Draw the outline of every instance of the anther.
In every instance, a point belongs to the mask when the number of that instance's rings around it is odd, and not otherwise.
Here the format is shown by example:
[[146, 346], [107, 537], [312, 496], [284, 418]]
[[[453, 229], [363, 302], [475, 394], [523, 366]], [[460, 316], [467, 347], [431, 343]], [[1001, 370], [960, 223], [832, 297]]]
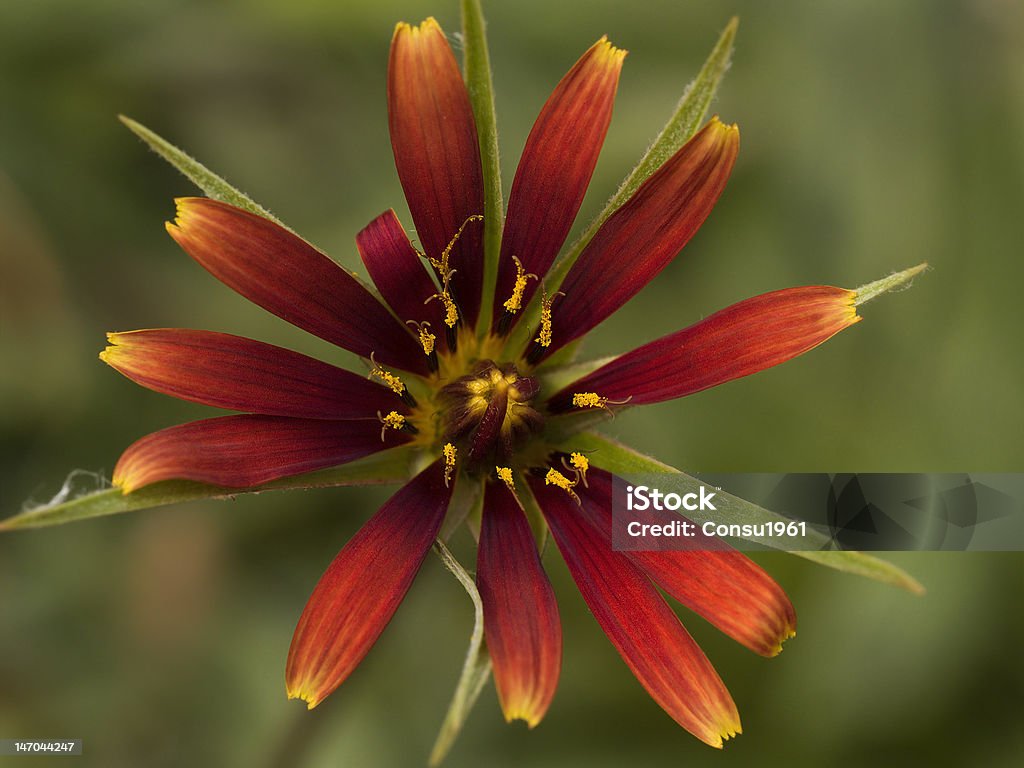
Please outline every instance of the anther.
[[436, 350], [436, 335], [429, 331], [430, 323], [426, 321], [421, 322], [410, 320], [405, 323], [417, 329], [420, 344], [425, 354], [428, 358], [428, 366], [432, 373], [438, 371], [438, 360]]
[[581, 501], [579, 497], [573, 489], [577, 483], [553, 468], [550, 468], [545, 476], [545, 485], [554, 485], [564, 491], [579, 505], [581, 505]]
[[575, 478], [575, 483], [580, 483], [585, 487], [589, 487], [586, 478], [586, 472], [590, 469], [589, 461], [584, 454], [577, 452], [571, 452], [568, 464], [563, 456], [562, 463], [565, 468], [574, 474]]
[[449, 287], [451, 278], [455, 273], [455, 269], [443, 274], [443, 288], [440, 293], [436, 293], [426, 299], [424, 305], [437, 298], [443, 304], [445, 311], [444, 323], [452, 330], [459, 321], [459, 315], [458, 308], [450, 293]]
[[434, 352], [436, 337], [429, 329], [431, 324], [426, 321], [421, 322], [413, 320], [410, 320], [405, 322], [417, 330], [420, 343], [423, 349], [425, 355], [429, 356]]
[[445, 463], [444, 475], [445, 485], [447, 488], [450, 483], [455, 467], [457, 451], [454, 445], [449, 442], [444, 445], [442, 450]]
[[632, 399], [632, 395], [622, 400], [612, 400], [608, 398], [600, 396], [594, 392], [583, 392], [581, 393], [574, 393], [572, 399], [572, 405], [577, 408], [600, 408], [606, 411], [614, 417], [614, 413], [608, 405], [624, 405]]
[[520, 310], [525, 290], [529, 279], [538, 279], [536, 274], [526, 272], [519, 258], [513, 255], [512, 258], [516, 267], [516, 277], [511, 297], [502, 304], [508, 313], [514, 314]]
[[404, 402], [411, 407], [416, 407], [416, 401], [398, 376], [380, 366], [375, 359], [374, 353], [371, 353], [371, 361], [373, 366], [369, 374], [369, 378], [376, 378], [401, 397]]
[[453, 248], [467, 225], [472, 222], [484, 220], [482, 215], [477, 214], [468, 216], [451, 239], [443, 251], [441, 257], [441, 263], [443, 264], [442, 271], [446, 271], [448, 259]]
[[516, 490], [513, 473], [511, 467], [499, 467], [495, 468], [497, 477], [504, 483], [514, 498], [520, 509], [525, 510]]
[[542, 347], [546, 348], [550, 346], [552, 342], [552, 304], [557, 297], [566, 295], [560, 291], [550, 296], [549, 297], [545, 289], [542, 294], [540, 324], [539, 334], [534, 341]]
[[515, 315], [521, 310], [526, 286], [529, 279], [538, 279], [537, 275], [526, 272], [519, 258], [512, 255], [516, 268], [516, 278], [510, 298], [502, 303], [505, 311], [498, 320], [496, 332], [499, 337], [503, 337], [507, 335], [513, 324]]
[[448, 262], [451, 252], [459, 238], [468, 224], [475, 221], [483, 221], [483, 215], [470, 215], [463, 223], [451, 239], [442, 252], [440, 259], [436, 259], [423, 254], [442, 277], [449, 273], [449, 269]]
[[386, 430], [390, 428], [395, 430], [402, 431], [415, 435], [418, 431], [415, 426], [402, 415], [395, 411], [391, 411], [387, 415], [383, 415], [378, 411], [377, 416], [382, 425], [381, 434], [381, 441], [384, 442]]

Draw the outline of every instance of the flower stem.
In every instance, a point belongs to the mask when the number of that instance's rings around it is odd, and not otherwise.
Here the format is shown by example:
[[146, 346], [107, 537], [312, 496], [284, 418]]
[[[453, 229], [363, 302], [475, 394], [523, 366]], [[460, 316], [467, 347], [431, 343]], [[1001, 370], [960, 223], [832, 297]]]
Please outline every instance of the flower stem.
[[477, 334], [482, 338], [490, 326], [503, 226], [503, 202], [492, 76], [486, 37], [486, 30], [480, 0], [462, 0], [462, 8], [465, 78], [474, 115], [481, 155], [484, 189], [484, 258], [483, 291]]
[[474, 625], [460, 679], [429, 759], [429, 766], [439, 766], [451, 748], [490, 675], [491, 669], [490, 657], [483, 643], [483, 608], [481, 599], [472, 577], [439, 539], [434, 543], [434, 550], [445, 566], [463, 586], [474, 605]]
[[930, 267], [926, 261], [913, 267], [895, 273], [855, 289], [856, 297], [854, 302], [855, 306], [859, 306], [885, 293], [904, 287], [908, 287], [913, 278]]

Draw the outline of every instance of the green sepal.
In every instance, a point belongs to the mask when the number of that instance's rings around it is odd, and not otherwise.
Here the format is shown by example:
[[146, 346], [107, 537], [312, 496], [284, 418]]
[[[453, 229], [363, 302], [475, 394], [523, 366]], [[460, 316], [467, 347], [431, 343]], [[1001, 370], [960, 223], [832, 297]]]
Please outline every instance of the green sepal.
[[[701, 484], [699, 480], [671, 466], [640, 453], [612, 439], [596, 433], [589, 432], [575, 435], [563, 448], [566, 452], [573, 450], [585, 452], [593, 465], [622, 476], [634, 473], [663, 473], [678, 476], [677, 492], [697, 491]], [[811, 547], [818, 546], [819, 550], [793, 551], [792, 554], [831, 568], [900, 587], [916, 594], [924, 593], [923, 586], [899, 567], [872, 555], [855, 551], [830, 550], [833, 541], [825, 534], [809, 529], [803, 540]], [[716, 491], [716, 507], [730, 523], [753, 524], [780, 522], [787, 523], [791, 520], [750, 502], [722, 491]], [[771, 546], [771, 540], [750, 539], [758, 544]]]
[[174, 480], [155, 483], [125, 495], [119, 488], [110, 488], [90, 493], [55, 504], [45, 504], [25, 510], [0, 522], [0, 531], [46, 527], [80, 520], [186, 502], [213, 499], [227, 499], [243, 494], [337, 486], [386, 484], [403, 482], [412, 476], [412, 461], [421, 452], [413, 446], [399, 446], [341, 466], [281, 479], [246, 489], [228, 489], [190, 481]]

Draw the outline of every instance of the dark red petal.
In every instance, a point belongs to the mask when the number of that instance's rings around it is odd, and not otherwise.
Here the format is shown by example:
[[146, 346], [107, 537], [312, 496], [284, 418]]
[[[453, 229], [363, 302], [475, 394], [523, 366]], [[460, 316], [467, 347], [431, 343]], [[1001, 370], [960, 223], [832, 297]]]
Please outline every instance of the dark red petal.
[[431, 311], [431, 307], [437, 307], [436, 303], [424, 304], [438, 289], [409, 240], [405, 230], [392, 209], [372, 220], [356, 237], [357, 246], [368, 273], [382, 295], [399, 317], [408, 320], [434, 320], [441, 315], [435, 310]]
[[542, 358], [584, 334], [615, 312], [660, 272], [679, 252], [708, 216], [719, 197], [732, 170], [739, 146], [739, 132], [735, 126], [726, 126], [714, 118], [640, 187], [635, 194], [606, 221], [585, 249], [566, 277], [560, 289], [566, 295], [554, 304], [553, 341], [543, 352]]
[[367, 654], [396, 611], [437, 535], [449, 503], [451, 490], [445, 487], [443, 465], [436, 461], [401, 489], [359, 530], [334, 559], [316, 586], [298, 622], [288, 655], [286, 667], [286, 685], [289, 698], [300, 698], [313, 708], [342, 683]]
[[543, 481], [531, 477], [529, 482], [544, 514], [555, 540], [584, 599], [600, 625], [636, 677], [653, 698], [677, 723], [709, 745], [721, 748], [723, 739], [741, 732], [739, 717], [731, 697], [715, 670], [664, 600], [641, 570], [621, 553], [612, 551], [610, 538], [596, 529], [569, 495], [562, 490], [544, 485]]
[[242, 337], [206, 331], [179, 329], [153, 329], [122, 333], [108, 333], [109, 346], [100, 354], [102, 360], [140, 385], [171, 396], [216, 407], [268, 415], [316, 419], [372, 418], [378, 411], [406, 410], [399, 398], [388, 389], [355, 374], [292, 351]]
[[250, 415], [237, 415], [186, 423], [153, 433], [135, 442], [123, 453], [114, 470], [113, 482], [126, 493], [162, 480], [185, 479], [230, 488], [245, 488], [273, 480], [342, 464], [407, 441], [405, 434], [388, 429], [382, 442], [381, 426], [375, 419], [356, 421], [334, 421]]
[[204, 198], [183, 198], [176, 201], [178, 209], [175, 222], [167, 224], [168, 232], [190, 256], [217, 278], [253, 302], [291, 323], [332, 343], [366, 357], [375, 352], [378, 362], [423, 374], [427, 373], [426, 359], [411, 333], [388, 312], [387, 308], [351, 275], [308, 243], [277, 224], [227, 204]]
[[486, 490], [477, 562], [477, 583], [483, 604], [487, 646], [493, 662], [496, 686], [506, 720], [523, 719], [532, 728], [543, 718], [555, 693], [561, 665], [562, 637], [558, 611], [553, 590], [542, 567], [535, 540], [526, 518], [508, 488], [491, 483]]
[[[470, 216], [483, 214], [483, 182], [476, 128], [469, 99], [458, 65], [441, 28], [432, 17], [415, 27], [402, 23], [395, 28], [390, 54], [387, 90], [390, 132], [396, 165], [422, 247], [431, 258], [439, 259], [446, 246]], [[465, 321], [474, 325], [479, 312], [483, 271], [481, 222], [468, 225], [452, 251], [448, 265], [457, 272], [450, 285]]]
[[[633, 551], [623, 552], [669, 595], [702, 616], [725, 633], [755, 652], [765, 656], [773, 656], [781, 651], [783, 642], [795, 634], [796, 618], [792, 604], [776, 582], [746, 556], [732, 549], [719, 539], [702, 536], [698, 531], [696, 536], [689, 540], [692, 550]], [[612, 475], [605, 471], [592, 466], [588, 473], [588, 487], [575, 489], [584, 502], [582, 511], [604, 536], [612, 536]], [[647, 512], [641, 522], [663, 524], [679, 517], [676, 513]]]
[[357, 235], [356, 240], [361, 257], [371, 278], [384, 298], [401, 319], [421, 323], [425, 321], [430, 323], [429, 331], [436, 335], [439, 345], [445, 338], [443, 321], [444, 313], [441, 301], [426, 302], [439, 291], [393, 210], [389, 210], [375, 219]]
[[631, 405], [648, 404], [685, 396], [782, 363], [811, 349], [860, 319], [854, 306], [855, 292], [827, 286], [809, 286], [782, 290], [754, 297], [728, 307], [685, 329], [657, 340], [619, 357], [552, 396], [549, 406], [555, 412], [571, 410], [573, 393], [592, 392], [611, 400], [628, 400]]
[[[511, 296], [517, 273], [512, 257], [518, 256], [526, 272], [543, 278], [565, 240], [581, 205], [609, 125], [620, 72], [626, 52], [615, 48], [604, 37], [586, 52], [560, 82], [544, 106], [527, 140], [510, 193], [499, 267], [494, 316], [495, 323], [505, 311], [502, 302]], [[539, 283], [531, 280], [526, 286], [521, 305], [526, 308]]]

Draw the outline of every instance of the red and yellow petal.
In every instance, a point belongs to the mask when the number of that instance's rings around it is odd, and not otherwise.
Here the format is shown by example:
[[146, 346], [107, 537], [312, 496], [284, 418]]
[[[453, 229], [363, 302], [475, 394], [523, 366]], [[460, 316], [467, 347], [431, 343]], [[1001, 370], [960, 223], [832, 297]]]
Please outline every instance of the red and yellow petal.
[[[785, 593], [773, 579], [745, 555], [732, 549], [719, 539], [698, 536], [689, 541], [692, 548], [687, 550], [631, 551], [623, 553], [669, 595], [707, 620], [723, 632], [755, 652], [768, 657], [779, 654], [784, 641], [795, 635], [796, 619], [794, 608]], [[588, 487], [576, 489], [584, 503], [581, 510], [604, 535], [611, 536], [612, 475], [605, 471], [592, 466], [588, 473]], [[665, 523], [679, 516], [674, 513], [645, 512], [642, 522]]]
[[496, 686], [506, 721], [522, 719], [532, 728], [543, 718], [555, 693], [561, 667], [562, 633], [554, 592], [542, 566], [530, 525], [510, 490], [498, 484], [488, 484], [483, 512], [477, 564], [477, 583], [483, 605], [486, 640], [493, 664]]
[[861, 319], [855, 311], [855, 291], [825, 286], [809, 286], [782, 290], [754, 297], [728, 307], [685, 329], [657, 340], [619, 357], [554, 395], [548, 405], [555, 413], [572, 410], [573, 393], [591, 392], [610, 400], [628, 400], [631, 405], [654, 403], [685, 396], [779, 364], [810, 350]]
[[410, 331], [391, 315], [385, 306], [351, 275], [325, 255], [297, 236], [275, 223], [224, 203], [204, 198], [177, 199], [177, 215], [174, 223], [167, 223], [168, 232], [189, 255], [218, 279], [251, 301], [294, 325], [361, 356], [368, 357], [373, 353], [381, 363], [423, 374], [427, 373], [426, 361]]
[[316, 586], [298, 622], [289, 651], [286, 667], [287, 697], [303, 699], [311, 709], [339, 686], [363, 659], [397, 610], [438, 533], [450, 499], [451, 489], [446, 488], [442, 463], [435, 462], [401, 489], [359, 530], [334, 559]]
[[610, 538], [600, 532], [580, 510], [574, 500], [562, 490], [544, 485], [543, 481], [531, 478], [529, 482], [547, 521], [553, 536], [584, 599], [600, 625], [633, 673], [652, 697], [677, 723], [709, 745], [721, 748], [723, 741], [741, 731], [739, 716], [731, 696], [711, 664], [644, 573], [625, 556], [612, 550]]
[[[390, 133], [397, 170], [422, 247], [431, 258], [440, 259], [442, 252], [469, 217], [483, 214], [483, 180], [478, 140], [470, 100], [457, 63], [441, 28], [432, 17], [416, 27], [400, 22], [396, 27], [391, 46], [387, 90]], [[456, 271], [450, 288], [466, 322], [475, 323], [480, 307], [483, 270], [481, 224], [475, 221], [466, 227], [450, 254], [449, 266]]]
[[739, 132], [737, 126], [727, 126], [714, 118], [642, 185], [636, 193], [605, 222], [568, 273], [560, 289], [565, 294], [554, 306], [551, 344], [539, 352], [541, 358], [586, 333], [616, 311], [658, 274], [677, 255], [708, 216], [723, 190], [734, 164], [739, 146]]
[[336, 421], [239, 414], [182, 424], [147, 435], [134, 443], [123, 453], [114, 470], [113, 483], [127, 493], [162, 480], [177, 479], [190, 480], [228, 488], [246, 488], [280, 478], [340, 465], [409, 440], [404, 434], [388, 429], [382, 441], [380, 423], [375, 419], [355, 421]]
[[[613, 46], [603, 37], [589, 49], [559, 83], [537, 118], [522, 154], [510, 194], [499, 265], [494, 318], [496, 323], [505, 310], [501, 302], [512, 295], [518, 273], [512, 256], [519, 258], [525, 271], [543, 279], [569, 232], [583, 200], [607, 132], [625, 52]], [[526, 284], [521, 297], [521, 307], [527, 306], [540, 281], [534, 281]]]
[[99, 356], [103, 361], [140, 385], [167, 395], [216, 407], [267, 415], [315, 419], [340, 419], [371, 418], [379, 411], [404, 410], [404, 406], [390, 390], [353, 373], [292, 351], [246, 338], [216, 332], [181, 329], [151, 329], [106, 335], [110, 344]]

